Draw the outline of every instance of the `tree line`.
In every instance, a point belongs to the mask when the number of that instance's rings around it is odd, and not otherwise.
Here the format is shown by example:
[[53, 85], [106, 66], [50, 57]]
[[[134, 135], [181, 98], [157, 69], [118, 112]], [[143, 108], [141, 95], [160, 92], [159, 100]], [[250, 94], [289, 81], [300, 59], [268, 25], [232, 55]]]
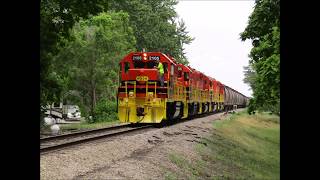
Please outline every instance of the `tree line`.
[[244, 31], [240, 35], [243, 41], [250, 39], [252, 42], [253, 47], [249, 55], [250, 59], [249, 62], [249, 66], [245, 67], [244, 68], [245, 77], [244, 82], [249, 84], [253, 92], [253, 97], [250, 101], [248, 110], [250, 114], [256, 110], [266, 110], [280, 115], [280, 0], [256, 0], [254, 10], [249, 18], [248, 24]]
[[41, 111], [40, 122], [42, 124], [44, 106], [53, 102], [60, 102], [78, 104], [83, 115], [87, 117], [92, 116], [91, 121], [110, 120], [116, 119], [116, 94], [119, 78], [118, 72], [119, 68], [118, 63], [124, 55], [132, 51], [141, 51], [143, 47], [148, 51], [160, 51], [175, 57], [180, 62], [184, 64], [188, 64], [183, 47], [184, 44], [188, 44], [192, 42], [193, 38], [189, 36], [184, 21], [178, 17], [174, 7], [178, 2], [174, 0], [133, 0], [129, 1], [121, 0], [94, 0], [90, 1], [80, 0], [41, 0], [40, 7], [40, 95], [40, 107]]

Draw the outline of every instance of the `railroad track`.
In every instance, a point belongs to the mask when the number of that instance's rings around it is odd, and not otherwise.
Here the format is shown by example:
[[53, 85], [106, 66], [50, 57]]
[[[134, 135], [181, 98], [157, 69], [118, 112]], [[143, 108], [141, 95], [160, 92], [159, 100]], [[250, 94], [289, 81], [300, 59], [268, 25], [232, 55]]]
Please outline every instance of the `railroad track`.
[[[156, 126], [149, 124], [138, 124], [134, 127], [133, 127], [129, 124], [123, 124], [125, 125], [120, 125], [104, 128], [97, 129], [66, 134], [47, 137], [40, 138], [40, 153], [42, 154], [48, 152], [65, 148], [71, 146], [100, 139], [105, 138], [111, 137], [136, 131], [154, 127]], [[196, 116], [196, 118], [191, 120], [195, 120], [202, 117], [215, 114], [223, 113], [224, 112], [219, 112], [217, 113], [212, 113], [204, 115]], [[175, 124], [182, 123], [189, 120], [185, 119], [184, 120], [180, 120], [177, 122], [172, 123], [171, 125]]]
[[71, 146], [79, 144], [96, 140], [115, 136], [140, 130], [153, 127], [152, 125], [140, 125], [136, 127], [132, 127], [128, 124], [124, 124], [126, 125], [121, 125], [104, 128], [97, 129], [79, 132], [60, 135], [48, 137], [40, 138], [40, 152], [41, 154], [61, 149]]

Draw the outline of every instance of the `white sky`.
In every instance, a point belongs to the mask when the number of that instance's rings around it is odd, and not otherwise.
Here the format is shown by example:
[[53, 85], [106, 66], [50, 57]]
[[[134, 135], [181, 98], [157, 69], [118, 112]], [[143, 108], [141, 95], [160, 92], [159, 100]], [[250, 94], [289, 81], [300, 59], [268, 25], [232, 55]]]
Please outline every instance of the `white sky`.
[[184, 20], [190, 36], [195, 37], [195, 40], [189, 45], [184, 46], [187, 57], [192, 67], [221, 82], [233, 88], [247, 96], [252, 96], [252, 92], [249, 86], [243, 82], [244, 76], [243, 67], [248, 65], [249, 59], [248, 55], [252, 47], [251, 42], [247, 40], [244, 42], [240, 40], [240, 33], [243, 32], [248, 23], [248, 19], [254, 8], [254, 1], [217, 1], [212, 0], [210, 1], [180, 1], [176, 6], [176, 11], [180, 17]]

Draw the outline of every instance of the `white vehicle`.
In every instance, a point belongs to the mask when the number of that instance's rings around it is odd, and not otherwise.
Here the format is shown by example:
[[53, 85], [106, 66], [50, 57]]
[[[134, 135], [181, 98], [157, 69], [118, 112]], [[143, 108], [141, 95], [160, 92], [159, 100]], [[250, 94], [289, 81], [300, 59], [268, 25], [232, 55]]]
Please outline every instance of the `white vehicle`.
[[62, 103], [58, 104], [52, 103], [54, 104], [46, 106], [46, 110], [45, 114], [49, 117], [51, 117], [57, 120], [74, 121], [80, 121], [81, 119], [81, 113], [79, 107], [76, 105], [63, 105]]
[[66, 115], [66, 119], [69, 120], [79, 120], [80, 122], [81, 114], [79, 107], [76, 105], [64, 105], [63, 108], [63, 114]]

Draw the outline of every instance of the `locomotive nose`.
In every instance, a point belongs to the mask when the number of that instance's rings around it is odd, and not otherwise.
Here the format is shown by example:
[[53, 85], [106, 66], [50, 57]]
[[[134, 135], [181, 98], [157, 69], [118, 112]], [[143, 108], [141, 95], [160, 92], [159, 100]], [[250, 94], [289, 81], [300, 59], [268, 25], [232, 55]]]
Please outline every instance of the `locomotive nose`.
[[[139, 69], [138, 71], [137, 69], [135, 76], [135, 80], [140, 82], [151, 81], [149, 80], [153, 81], [158, 79], [158, 74], [156, 69]], [[133, 76], [132, 78], [134, 78]]]

